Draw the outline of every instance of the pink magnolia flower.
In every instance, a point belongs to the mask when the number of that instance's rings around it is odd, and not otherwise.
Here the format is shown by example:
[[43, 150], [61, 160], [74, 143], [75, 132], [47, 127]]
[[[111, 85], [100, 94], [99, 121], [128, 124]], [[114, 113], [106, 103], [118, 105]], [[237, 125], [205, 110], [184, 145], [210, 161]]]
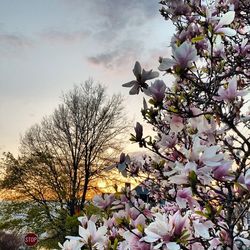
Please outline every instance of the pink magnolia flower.
[[133, 221], [132, 222], [133, 226], [136, 228], [140, 227], [144, 228], [146, 224], [146, 217], [142, 214], [141, 214]]
[[92, 215], [88, 220], [88, 218], [85, 214], [85, 216], [78, 217], [78, 220], [81, 224], [81, 226], [86, 227], [89, 220], [93, 221], [95, 224], [97, 221], [97, 216], [96, 215]]
[[212, 146], [205, 148], [205, 149], [200, 158], [200, 161], [204, 163], [206, 166], [211, 167], [217, 167], [222, 165], [222, 162], [224, 158], [224, 154], [219, 152], [220, 151], [220, 147], [218, 146]]
[[172, 148], [176, 145], [177, 141], [177, 137], [175, 133], [171, 133], [167, 135], [166, 134], [162, 134], [160, 135], [160, 139], [158, 143], [157, 143], [160, 147], [165, 148]]
[[228, 232], [223, 229], [224, 230], [221, 230], [219, 234], [220, 236], [220, 240], [224, 243], [230, 244], [231, 243], [231, 239], [228, 233]]
[[192, 243], [190, 247], [191, 247], [190, 250], [205, 250], [201, 243], [197, 242], [193, 243]]
[[210, 221], [200, 222], [198, 219], [193, 221], [193, 225], [195, 232], [195, 236], [198, 237], [203, 237], [205, 239], [209, 239], [211, 238], [209, 233], [209, 229], [213, 227], [214, 226], [212, 222]]
[[125, 239], [125, 241], [119, 242], [118, 246], [118, 250], [130, 250], [130, 248], [128, 243]]
[[[186, 152], [183, 152], [187, 157], [190, 161], [183, 166], [182, 164], [175, 162], [175, 168], [170, 172], [165, 174], [165, 176], [170, 176], [168, 182], [178, 184], [188, 184], [190, 180], [189, 179], [189, 175], [192, 171], [196, 174], [198, 179], [204, 184], [209, 184], [212, 180], [212, 171], [217, 167], [222, 166], [227, 163], [224, 159], [224, 153], [219, 152], [220, 148], [219, 146], [213, 146], [207, 147], [200, 144], [200, 139], [195, 139], [194, 141], [193, 148]], [[218, 174], [221, 169], [218, 169], [216, 174]]]
[[159, 80], [155, 80], [151, 85], [145, 92], [147, 95], [152, 96], [155, 101], [159, 103], [163, 101], [165, 95], [166, 85], [164, 82], [165, 81]]
[[86, 245], [85, 244], [89, 246], [90, 244], [97, 249], [101, 249], [100, 250], [104, 249], [104, 248], [107, 243], [107, 239], [106, 235], [107, 231], [107, 227], [106, 226], [102, 226], [97, 229], [95, 224], [93, 221], [89, 220], [86, 228], [84, 228], [81, 226], [79, 226], [79, 235], [80, 237], [67, 236], [68, 239], [73, 240], [77, 240], [84, 245]]
[[250, 47], [249, 40], [247, 39], [243, 39], [241, 43], [242, 44], [236, 44], [234, 45], [236, 50], [238, 53], [239, 54], [243, 56], [245, 56], [249, 58], [250, 54]]
[[183, 152], [189, 160], [191, 162], [198, 162], [200, 157], [200, 156], [204, 150], [205, 149], [205, 145], [202, 144], [202, 140], [198, 137], [200, 136], [195, 136], [193, 139], [193, 145], [191, 149], [187, 151], [183, 150]]
[[232, 162], [230, 161], [226, 161], [220, 166], [216, 167], [213, 171], [214, 178], [221, 181], [230, 180], [234, 179], [233, 178], [232, 174], [230, 172], [232, 166]]
[[213, 239], [209, 241], [210, 245], [208, 249], [209, 250], [211, 250], [218, 249], [218, 250], [222, 248], [218, 247], [221, 245], [221, 241], [218, 237], [214, 237]]
[[128, 211], [123, 210], [119, 210], [119, 211], [113, 214], [114, 222], [115, 225], [118, 226], [119, 226], [122, 221], [126, 221], [129, 222], [130, 218], [129, 213], [128, 215]]
[[[169, 173], [168, 174], [173, 176], [170, 176], [169, 178], [169, 182], [171, 183], [180, 184], [187, 184], [188, 182], [188, 177], [190, 172], [192, 171], [196, 172], [197, 170], [197, 164], [194, 162], [188, 162], [183, 168], [183, 165], [179, 163], [176, 163], [174, 170]], [[167, 173], [165, 174], [167, 175]]]
[[139, 94], [140, 89], [143, 88], [147, 88], [148, 85], [146, 83], [147, 80], [150, 80], [155, 78], [159, 76], [159, 73], [155, 71], [149, 70], [151, 71], [142, 70], [140, 63], [137, 61], [135, 64], [133, 71], [134, 74], [136, 78], [137, 79], [126, 83], [121, 86], [126, 87], [132, 87], [128, 94], [132, 95]]
[[79, 240], [69, 239], [71, 240], [66, 240], [63, 244], [63, 245], [60, 243], [58, 243], [59, 246], [61, 250], [81, 250], [81, 248], [84, 244], [78, 241]]
[[215, 40], [213, 52], [214, 54], [214, 56], [218, 57], [225, 58], [225, 48], [223, 43], [222, 40], [221, 36], [217, 36]]
[[229, 80], [229, 82], [227, 88], [221, 87], [220, 87], [218, 91], [218, 96], [214, 98], [219, 101], [226, 100], [224, 101], [230, 102], [234, 100], [237, 96], [242, 96], [246, 94], [244, 91], [237, 91], [237, 80], [236, 76]]
[[130, 207], [127, 203], [125, 206], [125, 212], [127, 213], [128, 217], [129, 217], [133, 220], [134, 220], [140, 215], [140, 211], [134, 207]]
[[105, 209], [111, 205], [115, 199], [114, 195], [112, 194], [105, 194], [102, 196], [100, 195], [96, 195], [93, 199], [93, 201], [94, 205], [102, 209]]
[[199, 134], [203, 133], [211, 129], [211, 127], [208, 122], [206, 118], [205, 119], [204, 115], [202, 115], [192, 118], [189, 119], [189, 123], [191, 127], [191, 128], [196, 129], [197, 129]]
[[129, 249], [138, 250], [149, 250], [151, 249], [150, 244], [146, 243], [147, 242], [140, 241], [142, 234], [139, 230], [135, 229], [131, 232], [127, 231], [123, 233], [123, 236], [128, 244]]
[[115, 218], [113, 217], [110, 218], [110, 217], [107, 219], [103, 218], [105, 219], [103, 219], [104, 223], [105, 226], [110, 229], [114, 228], [115, 220]]
[[120, 155], [120, 159], [118, 164], [117, 166], [118, 170], [122, 173], [122, 175], [126, 177], [127, 175], [127, 170], [126, 170], [128, 166], [131, 162], [130, 158], [128, 154], [126, 156], [125, 153], [121, 153]]
[[215, 136], [218, 131], [216, 131], [216, 123], [213, 117], [211, 117], [209, 122], [201, 110], [195, 107], [191, 107], [190, 109], [195, 117], [189, 118], [188, 123], [189, 121], [188, 126], [189, 126], [193, 129], [197, 129], [197, 133], [201, 135], [206, 135], [207, 137], [207, 139], [210, 145], [215, 143]]
[[[184, 229], [186, 225], [187, 219], [187, 215], [183, 217], [181, 215], [179, 211], [178, 211], [173, 215], [161, 214], [159, 213], [155, 214], [155, 221], [150, 224], [149, 225], [145, 230], [145, 232], [146, 236], [141, 239], [147, 242], [152, 243], [159, 243], [153, 247], [155, 248], [153, 249], [158, 249], [162, 247], [162, 246], [166, 246], [167, 248], [166, 249], [172, 250], [176, 250], [180, 249], [180, 248], [179, 244], [174, 241], [179, 238], [180, 238]], [[157, 242], [160, 241], [160, 243]]]
[[196, 209], [200, 207], [199, 204], [194, 198], [192, 194], [191, 188], [183, 188], [182, 190], [178, 190], [177, 193], [176, 201], [180, 208], [186, 208], [187, 202], [189, 207], [192, 210]]
[[189, 14], [191, 10], [188, 4], [184, 3], [184, 1], [182, 0], [177, 0], [173, 1], [167, 1], [167, 11], [173, 15], [174, 16], [188, 15]]
[[250, 26], [248, 25], [246, 25], [238, 29], [238, 31], [241, 32], [239, 33], [243, 35], [248, 34], [250, 33]]
[[191, 67], [192, 63], [198, 59], [197, 52], [197, 51], [194, 45], [193, 45], [189, 42], [185, 41], [187, 42], [184, 42], [178, 47], [175, 45], [172, 46], [172, 49], [173, 59], [167, 58], [163, 58], [161, 63], [158, 70], [165, 71], [169, 69], [174, 66], [177, 66], [183, 69]]
[[227, 36], [234, 36], [236, 35], [236, 31], [235, 30], [228, 27], [223, 27], [232, 23], [235, 17], [235, 12], [233, 11], [229, 11], [223, 15], [218, 23], [215, 27], [214, 29], [215, 33], [219, 34], [223, 34]]
[[[247, 248], [244, 249], [249, 249], [250, 245], [250, 240], [242, 237], [236, 237], [235, 240], [235, 242], [239, 241], [237, 242], [242, 242]], [[237, 244], [235, 244], [235, 248], [236, 247], [235, 249], [240, 249], [241, 248], [237, 248]]]
[[173, 115], [170, 123], [170, 127], [171, 131], [175, 132], [176, 133], [180, 132], [184, 127], [183, 120], [183, 118], [179, 116], [175, 115]]

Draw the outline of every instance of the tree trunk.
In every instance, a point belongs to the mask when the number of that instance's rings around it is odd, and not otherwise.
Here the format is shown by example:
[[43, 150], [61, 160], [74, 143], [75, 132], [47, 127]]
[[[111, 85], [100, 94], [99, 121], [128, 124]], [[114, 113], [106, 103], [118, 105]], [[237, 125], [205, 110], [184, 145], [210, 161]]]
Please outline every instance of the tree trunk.
[[81, 201], [80, 206], [80, 210], [83, 210], [86, 199], [87, 189], [88, 191], [89, 178], [89, 174], [90, 173], [86, 172], [85, 180], [83, 190]]

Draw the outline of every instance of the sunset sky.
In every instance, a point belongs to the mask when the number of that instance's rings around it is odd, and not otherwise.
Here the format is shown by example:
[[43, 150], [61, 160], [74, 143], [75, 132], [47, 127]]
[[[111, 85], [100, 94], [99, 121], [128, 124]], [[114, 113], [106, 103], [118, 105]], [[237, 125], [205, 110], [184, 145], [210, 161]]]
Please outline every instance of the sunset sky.
[[83, 82], [91, 77], [107, 86], [109, 94], [121, 92], [125, 97], [126, 108], [130, 111], [130, 119], [135, 118], [140, 115], [140, 108], [142, 101], [142, 96], [128, 97], [128, 89], [122, 88], [121, 84], [133, 79], [132, 69], [137, 59], [147, 69], [157, 69], [158, 65], [157, 61], [159, 56], [167, 56], [170, 50], [168, 46], [174, 29], [172, 25], [161, 17], [158, 10], [160, 7], [157, 0], [38, 0], [0, 0], [0, 134], [0, 152], [7, 151], [17, 154], [18, 145], [20, 137], [30, 126], [41, 121], [42, 117], [51, 114], [60, 101], [60, 96], [75, 85]]

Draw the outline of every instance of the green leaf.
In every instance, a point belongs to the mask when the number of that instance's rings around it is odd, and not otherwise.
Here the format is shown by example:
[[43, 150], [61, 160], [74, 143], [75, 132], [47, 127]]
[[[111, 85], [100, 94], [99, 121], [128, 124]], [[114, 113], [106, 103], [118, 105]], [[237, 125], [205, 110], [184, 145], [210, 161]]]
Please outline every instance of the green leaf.
[[196, 173], [193, 171], [192, 170], [189, 174], [188, 179], [193, 193], [197, 193], [196, 185], [198, 181]]
[[176, 107], [172, 106], [171, 106], [167, 109], [171, 112], [177, 113], [178, 111], [178, 109]]
[[138, 224], [137, 228], [139, 232], [143, 233], [144, 232], [144, 228], [143, 225], [139, 224]]
[[191, 39], [191, 42], [194, 43], [201, 41], [205, 38], [204, 37], [202, 34], [201, 36], [197, 36]]
[[186, 228], [182, 233], [180, 238], [180, 242], [184, 243], [185, 242], [187, 241], [190, 235], [188, 232], [189, 232]]
[[118, 248], [118, 244], [119, 242], [117, 238], [115, 238], [113, 248], [115, 250]]
[[157, 104], [156, 103], [154, 99], [150, 99], [148, 102], [153, 105]]
[[195, 213], [203, 217], [208, 218], [209, 218], [209, 216], [201, 211], [195, 211]]
[[221, 212], [223, 208], [222, 204], [221, 206], [219, 206], [216, 213], [219, 215]]

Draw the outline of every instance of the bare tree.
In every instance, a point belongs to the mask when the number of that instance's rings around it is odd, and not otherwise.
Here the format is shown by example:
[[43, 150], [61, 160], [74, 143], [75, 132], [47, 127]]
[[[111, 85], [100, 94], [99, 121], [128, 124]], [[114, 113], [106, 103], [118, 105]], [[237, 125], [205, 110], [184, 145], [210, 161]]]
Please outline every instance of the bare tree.
[[52, 200], [59, 201], [61, 208], [67, 206], [68, 215], [73, 216], [77, 210], [83, 209], [86, 199], [86, 195], [91, 182], [104, 173], [114, 158], [114, 154], [120, 150], [120, 141], [119, 136], [123, 133], [126, 128], [122, 103], [122, 99], [120, 95], [114, 95], [108, 98], [104, 87], [99, 84], [95, 85], [92, 80], [88, 80], [79, 87], [74, 87], [74, 89], [63, 96], [63, 101], [50, 117], [45, 117], [40, 125], [35, 125], [29, 129], [21, 140], [21, 155], [19, 159], [15, 159], [10, 155], [8, 156], [6, 177], [4, 182], [6, 186], [13, 187], [20, 193], [43, 205], [48, 218], [52, 221], [53, 217], [48, 200]]

